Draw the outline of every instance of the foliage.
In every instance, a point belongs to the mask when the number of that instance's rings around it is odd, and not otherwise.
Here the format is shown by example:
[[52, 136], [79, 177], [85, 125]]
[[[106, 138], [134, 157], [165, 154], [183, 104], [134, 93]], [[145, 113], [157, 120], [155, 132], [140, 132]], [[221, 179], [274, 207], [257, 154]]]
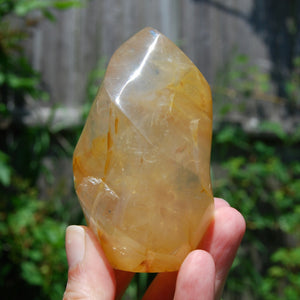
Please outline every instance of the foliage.
[[0, 0], [0, 148], [0, 190], [1, 194], [0, 209], [0, 233], [1, 237], [0, 252], [0, 285], [1, 297], [13, 299], [21, 298], [40, 299], [61, 299], [66, 282], [67, 266], [64, 248], [64, 234], [66, 223], [71, 217], [66, 208], [62, 209], [59, 195], [53, 195], [50, 200], [41, 199], [37, 187], [38, 181], [42, 174], [46, 175], [49, 180], [50, 171], [45, 167], [44, 160], [46, 156], [58, 157], [65, 154], [65, 149], [61, 149], [47, 126], [28, 127], [20, 121], [19, 112], [25, 109], [27, 100], [42, 101], [47, 100], [48, 96], [41, 87], [39, 74], [33, 69], [23, 53], [22, 43], [27, 37], [27, 24], [26, 19], [29, 13], [39, 11], [50, 20], [54, 20], [53, 9], [65, 9], [79, 5], [80, 1], [28, 0]]
[[225, 64], [217, 76], [217, 84], [213, 86], [214, 100], [214, 110], [223, 115], [233, 110], [237, 110], [244, 111], [249, 99], [259, 99], [274, 102], [278, 101], [278, 97], [270, 94], [269, 93], [272, 87], [270, 77], [267, 72], [262, 72], [259, 67], [252, 64], [247, 56], [243, 54], [237, 54], [234, 50], [234, 53], [230, 59]]
[[[222, 162], [223, 176], [214, 181], [215, 193], [225, 198], [245, 216], [247, 223], [247, 230], [238, 259], [238, 263], [232, 271], [228, 281], [228, 289], [241, 293], [246, 290], [253, 295], [253, 299], [298, 299], [300, 295], [298, 280], [296, 275], [300, 270], [300, 263], [299, 258], [300, 254], [299, 239], [300, 216], [299, 212], [300, 182], [300, 165], [299, 158], [291, 160], [283, 156], [280, 148], [261, 140], [251, 139], [237, 127], [227, 126], [216, 134], [214, 145], [214, 158]], [[297, 155], [295, 145], [283, 145], [291, 147], [289, 155]], [[227, 151], [223, 152], [217, 149], [230, 149], [233, 154]], [[290, 297], [291, 289], [293, 289], [294, 297]], [[289, 239], [296, 239], [291, 243]]]
[[[61, 209], [60, 213], [54, 204], [39, 200], [36, 190], [28, 186], [22, 179], [20, 182], [13, 182], [13, 188], [20, 188], [8, 197], [9, 201], [1, 201], [0, 229], [0, 234], [2, 238], [2, 242], [0, 246], [0, 259], [2, 268], [0, 274], [0, 287], [3, 298], [17, 299], [21, 292], [23, 298], [40, 299], [46, 298], [55, 299], [60, 298], [63, 293], [64, 285], [66, 281], [67, 267], [64, 246], [64, 233], [66, 224], [62, 219], [63, 214]], [[15, 177], [14, 181], [20, 180]]]
[[300, 104], [300, 57], [296, 57], [293, 61], [293, 71], [291, 74], [290, 79], [286, 82], [285, 87], [286, 92], [291, 103], [293, 104], [299, 108]]
[[[253, 299], [300, 299], [299, 281], [300, 265], [300, 203], [300, 158], [298, 149], [300, 144], [299, 129], [295, 128], [292, 134], [286, 134], [280, 123], [264, 121], [258, 125], [258, 132], [269, 133], [268, 138], [263, 138], [259, 135], [253, 135], [246, 133], [237, 125], [225, 123], [219, 124], [215, 130], [212, 158], [215, 166], [213, 186], [215, 195], [223, 197], [243, 214], [247, 223], [247, 229], [243, 242], [228, 279], [223, 299], [240, 299], [244, 295]], [[224, 99], [230, 103], [222, 113], [231, 112], [236, 106], [231, 105], [230, 97], [228, 97], [228, 87], [234, 91], [234, 96], [239, 96], [244, 101], [259, 96], [264, 100], [274, 99], [278, 97], [265, 94], [270, 90], [268, 80], [264, 77], [259, 77], [259, 69], [254, 68], [248, 73], [248, 60], [241, 56], [234, 60], [233, 71], [228, 66], [228, 73], [223, 74], [227, 84]], [[287, 79], [286, 86], [291, 86], [300, 79], [298, 70], [294, 70]], [[295, 88], [293, 93], [287, 93], [284, 101], [287, 105], [296, 103]], [[250, 79], [255, 73], [256, 82]], [[261, 87], [257, 82], [264, 83]], [[246, 85], [242, 82], [247, 79]], [[293, 112], [299, 114], [299, 110]]]
[[[80, 1], [60, 0], [61, 1], [49, 0], [0, 0], [0, 90], [2, 106], [2, 112], [9, 113], [9, 108], [23, 106], [25, 97], [30, 95], [34, 99], [46, 99], [47, 95], [42, 90], [39, 85], [40, 82], [38, 73], [33, 70], [24, 55], [21, 43], [27, 36], [26, 26], [26, 17], [30, 12], [39, 11], [50, 20], [54, 20], [54, 16], [51, 9], [55, 8], [60, 9], [67, 9], [71, 7], [80, 5]], [[21, 25], [14, 25], [18, 22], [11, 22], [12, 19], [18, 17]], [[3, 104], [7, 106], [6, 108]]]

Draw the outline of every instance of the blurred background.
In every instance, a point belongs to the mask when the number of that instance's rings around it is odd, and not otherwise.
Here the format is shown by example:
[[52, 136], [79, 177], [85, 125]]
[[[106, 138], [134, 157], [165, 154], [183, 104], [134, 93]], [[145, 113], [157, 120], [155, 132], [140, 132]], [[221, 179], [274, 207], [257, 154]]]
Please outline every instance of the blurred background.
[[[193, 60], [211, 85], [214, 101], [214, 128], [211, 171], [215, 196], [224, 198], [244, 215], [247, 223], [247, 231], [232, 268], [224, 292], [223, 299], [300, 299], [300, 37], [300, 1], [248, 0], [63, 0], [0, 0], [0, 244], [0, 290], [2, 299], [61, 299], [66, 282], [67, 268], [64, 246], [64, 233], [67, 225], [84, 222], [73, 187], [72, 154], [92, 102], [103, 77], [108, 60], [120, 44], [145, 26], [153, 26], [171, 39]], [[152, 277], [144, 273], [136, 276], [123, 299], [139, 299]]]

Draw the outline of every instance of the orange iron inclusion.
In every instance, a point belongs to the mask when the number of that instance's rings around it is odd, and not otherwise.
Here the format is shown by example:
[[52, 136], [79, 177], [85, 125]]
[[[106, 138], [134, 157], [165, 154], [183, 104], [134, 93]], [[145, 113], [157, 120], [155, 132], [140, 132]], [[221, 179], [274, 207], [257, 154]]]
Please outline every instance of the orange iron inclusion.
[[74, 152], [73, 163], [75, 186], [80, 203], [89, 225], [98, 237], [105, 254], [113, 268], [134, 272], [162, 272], [178, 270], [186, 255], [198, 245], [212, 218], [214, 209], [210, 175], [210, 159], [212, 128], [212, 100], [209, 85], [199, 70], [179, 48], [161, 33], [152, 28], [145, 28], [126, 41], [113, 55], [107, 69], [105, 77], [93, 104], [82, 133]]

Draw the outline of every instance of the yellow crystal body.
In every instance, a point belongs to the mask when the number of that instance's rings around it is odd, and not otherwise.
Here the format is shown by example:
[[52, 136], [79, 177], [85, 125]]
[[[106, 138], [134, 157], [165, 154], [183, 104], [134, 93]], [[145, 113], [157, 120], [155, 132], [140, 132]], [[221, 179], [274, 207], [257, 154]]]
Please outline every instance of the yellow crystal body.
[[89, 225], [97, 235], [108, 259], [114, 268], [135, 272], [160, 272], [177, 270], [187, 254], [197, 247], [213, 215], [213, 199], [210, 177], [210, 157], [212, 126], [212, 103], [209, 85], [194, 64], [170, 40], [152, 28], [145, 28], [122, 45], [114, 54], [108, 66], [103, 83], [93, 104], [85, 126], [74, 153], [73, 165], [76, 190], [83, 210]]

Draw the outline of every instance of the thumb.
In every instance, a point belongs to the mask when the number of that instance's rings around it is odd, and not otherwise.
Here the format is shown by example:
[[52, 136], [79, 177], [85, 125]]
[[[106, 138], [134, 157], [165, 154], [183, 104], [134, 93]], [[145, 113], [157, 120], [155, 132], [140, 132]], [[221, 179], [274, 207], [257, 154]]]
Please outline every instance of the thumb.
[[67, 284], [63, 299], [66, 300], [79, 299], [83, 300], [88, 299], [93, 299], [110, 300], [114, 299], [115, 293], [115, 280], [113, 270], [109, 264], [93, 232], [87, 227], [71, 225], [66, 229], [66, 250], [69, 267]]

